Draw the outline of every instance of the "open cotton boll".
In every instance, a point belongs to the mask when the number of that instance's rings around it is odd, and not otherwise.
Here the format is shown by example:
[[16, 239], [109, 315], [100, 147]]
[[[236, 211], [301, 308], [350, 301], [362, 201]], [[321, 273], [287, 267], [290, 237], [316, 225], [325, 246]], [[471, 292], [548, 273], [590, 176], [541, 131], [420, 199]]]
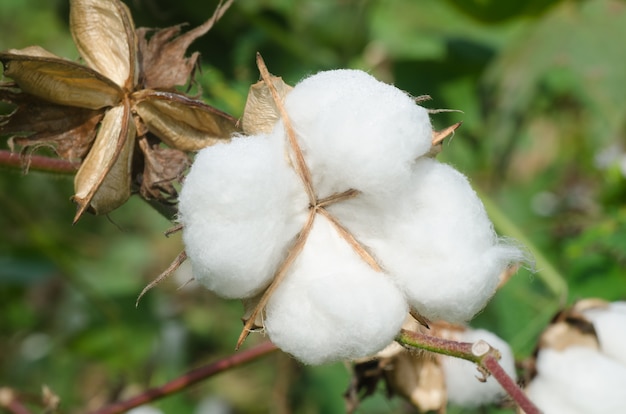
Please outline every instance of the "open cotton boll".
[[523, 260], [523, 254], [519, 249], [499, 240], [480, 200], [463, 175], [451, 167], [431, 159], [424, 158], [417, 161], [413, 172], [412, 187], [407, 190], [406, 199], [394, 209], [390, 206], [395, 218], [395, 224], [389, 225], [389, 239], [369, 242], [375, 254], [405, 293], [410, 305], [423, 315], [432, 319], [441, 319], [451, 322], [465, 322], [481, 310], [494, 293], [499, 282], [499, 276], [509, 263]]
[[395, 87], [381, 82], [364, 72], [356, 70], [335, 70], [318, 73], [298, 83], [285, 99], [285, 106], [302, 148], [308, 165], [312, 172], [314, 184], [319, 196], [323, 197], [352, 188], [367, 193], [391, 192], [394, 187], [407, 179], [411, 163], [418, 157], [426, 153], [431, 147], [432, 129], [427, 111], [415, 103], [414, 99]]
[[[441, 360], [445, 378], [448, 398], [449, 402], [465, 407], [474, 407], [499, 401], [506, 393], [500, 384], [492, 376], [488, 377], [486, 382], [479, 381], [476, 377], [480, 375], [474, 363], [457, 358], [442, 356]], [[469, 329], [462, 332], [457, 340], [464, 342], [475, 342], [482, 339], [501, 353], [500, 365], [511, 378], [516, 379], [515, 363], [513, 354], [508, 344], [493, 333], [481, 329], [473, 330]]]
[[364, 357], [375, 354], [390, 343], [399, 331], [408, 311], [404, 297], [387, 276], [371, 269], [336, 232], [324, 217], [318, 216], [303, 250], [284, 279], [273, 294], [267, 304], [264, 324], [270, 339], [281, 349], [307, 364], [318, 364]]
[[621, 413], [626, 412], [626, 393], [624, 393], [624, 384], [626, 384], [626, 367], [605, 356], [596, 350], [589, 348], [574, 346], [560, 351], [549, 349], [543, 349], [539, 352], [536, 363], [537, 376], [527, 389], [528, 396], [534, 402], [547, 414], [572, 413], [592, 414], [597, 413]]
[[585, 311], [584, 314], [593, 323], [599, 342], [602, 352], [617, 361], [626, 366], [626, 357], [625, 353], [626, 347], [626, 302], [616, 302], [610, 304], [608, 308], [593, 308]]
[[308, 203], [300, 182], [284, 158], [284, 144], [275, 137], [253, 136], [236, 138], [226, 145], [217, 145], [203, 149], [198, 153], [181, 191], [179, 199], [179, 219], [183, 226], [183, 239], [187, 255], [192, 265], [194, 278], [209, 289], [224, 297], [241, 298], [253, 296], [269, 284], [279, 263], [283, 260], [287, 247], [304, 223]]

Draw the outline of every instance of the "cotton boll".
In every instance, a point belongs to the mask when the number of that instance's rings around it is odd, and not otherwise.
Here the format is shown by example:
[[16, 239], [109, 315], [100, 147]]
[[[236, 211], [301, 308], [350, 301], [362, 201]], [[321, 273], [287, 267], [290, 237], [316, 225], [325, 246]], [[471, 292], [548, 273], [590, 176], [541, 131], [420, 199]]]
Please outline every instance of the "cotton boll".
[[[497, 380], [490, 376], [486, 382], [481, 382], [477, 379], [481, 374], [477, 371], [476, 364], [468, 361], [456, 358], [443, 356], [441, 357], [445, 378], [449, 402], [465, 407], [474, 407], [499, 401], [506, 393]], [[516, 379], [514, 356], [508, 344], [491, 332], [479, 329], [474, 331], [469, 329], [461, 333], [457, 340], [464, 342], [475, 342], [482, 339], [501, 353], [500, 365], [511, 378]]]
[[255, 136], [232, 139], [232, 143], [208, 147], [199, 152], [181, 190], [179, 201], [180, 222], [183, 226], [183, 238], [186, 252], [192, 264], [194, 278], [200, 283], [224, 297], [242, 298], [252, 296], [268, 285], [291, 242], [304, 223], [307, 207], [307, 200], [298, 178], [286, 162], [284, 156], [284, 144], [275, 137]]
[[392, 192], [394, 187], [407, 179], [411, 162], [431, 149], [432, 129], [427, 111], [417, 105], [413, 99], [395, 87], [381, 82], [364, 72], [355, 70], [335, 70], [318, 73], [298, 83], [285, 99], [285, 106], [313, 175], [314, 185], [320, 197], [324, 197], [353, 188], [370, 194]]
[[319, 364], [368, 356], [379, 351], [392, 342], [401, 327], [408, 310], [404, 297], [385, 274], [372, 270], [337, 233], [325, 218], [318, 215], [305, 246], [289, 272], [270, 299], [266, 308], [265, 327], [270, 339], [281, 349], [307, 364]]
[[609, 305], [609, 308], [596, 308], [590, 309], [584, 312], [585, 316], [593, 323], [603, 353], [626, 366], [626, 357], [625, 353], [626, 347], [626, 307], [624, 302], [617, 302]]
[[539, 352], [536, 363], [538, 375], [531, 383], [527, 390], [528, 397], [539, 406], [546, 414], [567, 413], [582, 413], [586, 414], [601, 413], [619, 413], [626, 412], [626, 395], [623, 391], [623, 387], [626, 382], [626, 367], [616, 362], [594, 349], [574, 346], [561, 351], [549, 349], [544, 349]]

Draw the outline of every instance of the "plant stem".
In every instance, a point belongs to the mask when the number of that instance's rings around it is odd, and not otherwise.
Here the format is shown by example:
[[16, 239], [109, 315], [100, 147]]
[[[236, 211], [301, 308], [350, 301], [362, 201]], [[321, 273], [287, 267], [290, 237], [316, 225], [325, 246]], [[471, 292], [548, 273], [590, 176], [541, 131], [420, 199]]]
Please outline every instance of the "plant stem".
[[8, 388], [0, 388], [0, 407], [4, 408], [9, 412], [13, 414], [32, 414], [22, 403], [18, 398], [16, 394], [12, 389]]
[[527, 397], [515, 382], [502, 368], [499, 363], [500, 355], [498, 351], [490, 346], [485, 341], [479, 341], [475, 343], [458, 342], [444, 339], [402, 329], [396, 338], [397, 342], [406, 348], [413, 349], [419, 349], [459, 358], [467, 360], [476, 364], [480, 370], [491, 374], [502, 386], [506, 391], [526, 414], [540, 414], [539, 410]]
[[75, 174], [79, 165], [63, 159], [34, 155], [25, 155], [7, 150], [0, 150], [0, 165], [14, 169], [27, 170], [33, 170], [61, 174]]
[[260, 344], [241, 352], [227, 357], [210, 364], [191, 371], [177, 378], [160, 386], [148, 389], [135, 396], [123, 401], [115, 402], [104, 407], [91, 414], [114, 414], [123, 413], [131, 409], [147, 403], [155, 401], [178, 392], [191, 386], [192, 385], [231, 368], [239, 366], [253, 361], [278, 349], [270, 342], [264, 342]]

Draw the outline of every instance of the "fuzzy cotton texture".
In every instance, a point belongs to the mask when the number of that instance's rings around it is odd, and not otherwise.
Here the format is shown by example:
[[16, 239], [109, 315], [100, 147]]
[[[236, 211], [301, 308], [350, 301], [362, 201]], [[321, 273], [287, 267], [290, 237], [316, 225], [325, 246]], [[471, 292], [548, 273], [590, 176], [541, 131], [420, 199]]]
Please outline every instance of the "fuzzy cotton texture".
[[[424, 156], [431, 148], [432, 129], [427, 111], [405, 93], [357, 70], [336, 70], [317, 74], [302, 81], [287, 95], [284, 104], [310, 173], [318, 200], [350, 190], [358, 190], [360, 194], [324, 207], [372, 256], [384, 271], [378, 272], [366, 264], [324, 215], [317, 213], [306, 244], [271, 297], [263, 313], [266, 332], [273, 342], [305, 363], [315, 364], [371, 356], [393, 340], [399, 330], [410, 305], [427, 318], [458, 322], [468, 320], [478, 312], [495, 292], [499, 274], [512, 262], [522, 259], [520, 251], [497, 238], [480, 200], [464, 176], [452, 168]], [[196, 280], [219, 295], [230, 298], [251, 298], [265, 290], [290, 250], [311, 211], [304, 185], [293, 169], [297, 164], [281, 119], [269, 135], [234, 138], [231, 143], [201, 149], [180, 192], [179, 209], [185, 246]]]
[[537, 360], [537, 368], [538, 374], [528, 386], [526, 391], [530, 399], [546, 414], [584, 414], [607, 413], [626, 413], [626, 394], [623, 389], [626, 382], [626, 367], [601, 353], [593, 349], [577, 346], [573, 346], [561, 351], [546, 349], [540, 351]]
[[612, 302], [607, 309], [596, 308], [588, 310], [584, 312], [585, 316], [593, 323], [602, 352], [617, 361], [626, 366], [626, 302]]
[[[486, 382], [482, 382], [477, 379], [481, 375], [474, 363], [457, 358], [442, 356], [442, 361], [449, 402], [464, 407], [470, 408], [497, 402], [503, 398], [506, 394], [505, 390], [492, 376], [488, 377]], [[509, 345], [503, 340], [491, 332], [481, 329], [473, 330], [469, 329], [460, 334], [459, 341], [468, 342], [475, 342], [482, 339], [501, 353], [500, 365], [511, 378], [515, 380], [516, 376], [514, 355]]]
[[624, 354], [626, 347], [626, 302], [613, 302], [606, 308], [602, 307], [592, 308], [583, 311], [585, 318], [592, 322], [598, 339], [599, 349], [577, 346], [571, 346], [560, 351], [552, 349], [541, 349], [536, 360], [537, 375], [528, 386], [526, 391], [531, 400], [547, 414], [584, 414], [607, 413], [626, 413], [626, 394], [623, 389], [626, 382], [626, 358]]

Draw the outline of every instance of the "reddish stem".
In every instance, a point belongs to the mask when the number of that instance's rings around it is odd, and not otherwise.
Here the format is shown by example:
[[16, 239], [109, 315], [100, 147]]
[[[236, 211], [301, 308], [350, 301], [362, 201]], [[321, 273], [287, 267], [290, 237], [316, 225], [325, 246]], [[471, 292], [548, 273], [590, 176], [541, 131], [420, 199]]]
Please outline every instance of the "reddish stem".
[[541, 414], [540, 410], [532, 403], [518, 385], [509, 377], [493, 354], [489, 353], [482, 359], [482, 364], [502, 386], [519, 406], [525, 414]]
[[139, 394], [127, 400], [112, 403], [92, 413], [93, 414], [112, 414], [123, 413], [133, 408], [165, 397], [187, 388], [196, 383], [234, 367], [242, 365], [257, 359], [278, 349], [270, 342], [265, 342], [251, 348], [191, 371], [163, 385], [146, 390]]
[[421, 349], [445, 355], [461, 358], [475, 363], [480, 367], [486, 369], [502, 386], [506, 391], [526, 414], [541, 414], [539, 410], [528, 398], [515, 382], [504, 370], [499, 363], [499, 352], [489, 345], [487, 351], [478, 355], [473, 351], [474, 344], [449, 340], [423, 334], [402, 329], [400, 333], [395, 340], [404, 347]]
[[17, 169], [37, 170], [39, 171], [63, 174], [74, 174], [78, 170], [79, 164], [62, 159], [35, 155], [25, 155], [7, 150], [0, 150], [0, 166], [4, 166]]
[[12, 389], [6, 388], [0, 388], [0, 407], [4, 407], [8, 411], [13, 414], [32, 414], [31, 411], [26, 408], [18, 398], [16, 394]]

